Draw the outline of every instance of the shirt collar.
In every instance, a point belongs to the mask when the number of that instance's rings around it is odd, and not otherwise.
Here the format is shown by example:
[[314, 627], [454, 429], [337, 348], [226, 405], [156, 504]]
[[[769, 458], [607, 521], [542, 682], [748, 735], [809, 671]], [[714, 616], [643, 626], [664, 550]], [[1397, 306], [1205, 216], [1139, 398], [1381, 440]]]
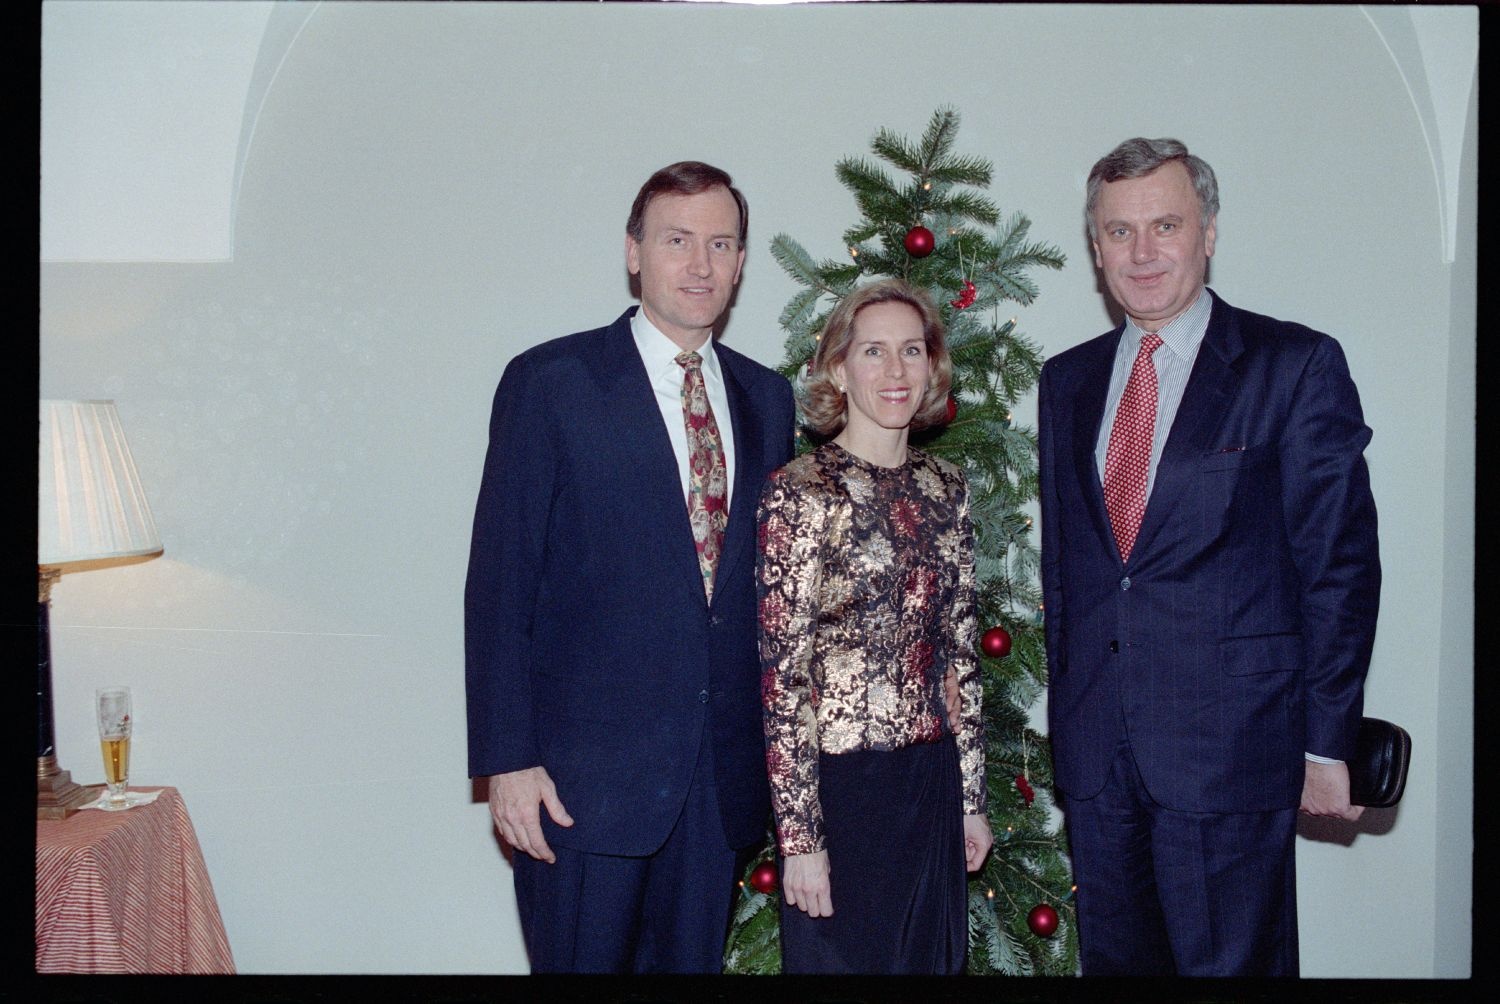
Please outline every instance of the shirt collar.
[[[1157, 332], [1162, 339], [1164, 347], [1181, 359], [1190, 361], [1195, 358], [1198, 349], [1206, 333], [1212, 306], [1212, 299], [1203, 286], [1198, 297], [1191, 306]], [[1127, 316], [1123, 340], [1131, 358], [1138, 352], [1141, 339], [1146, 333]]]
[[[654, 379], [668, 373], [680, 375], [683, 369], [676, 363], [676, 356], [683, 350], [653, 324], [642, 309], [637, 308], [631, 319], [631, 329], [636, 346], [648, 373]], [[697, 350], [703, 361], [702, 369], [706, 379], [721, 381], [720, 367], [714, 348], [714, 341], [712, 336]]]

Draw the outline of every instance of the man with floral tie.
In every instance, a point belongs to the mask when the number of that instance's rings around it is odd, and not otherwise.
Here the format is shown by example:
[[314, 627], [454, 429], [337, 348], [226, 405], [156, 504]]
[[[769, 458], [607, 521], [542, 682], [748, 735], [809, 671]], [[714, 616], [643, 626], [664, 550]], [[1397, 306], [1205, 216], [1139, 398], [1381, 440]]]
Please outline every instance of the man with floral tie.
[[748, 221], [746, 201], [723, 170], [689, 160], [660, 169], [640, 189], [627, 224], [625, 253], [642, 301], [607, 327], [544, 342], [509, 362], [495, 396], [488, 453], [476, 512], [466, 591], [466, 647], [470, 775], [488, 778], [492, 819], [514, 854], [516, 896], [533, 972], [719, 972], [737, 875], [765, 832], [769, 807], [761, 738], [755, 592], [755, 503], [763, 479], [791, 457], [794, 411], [790, 387], [782, 376], [719, 344], [712, 338], [741, 275]]

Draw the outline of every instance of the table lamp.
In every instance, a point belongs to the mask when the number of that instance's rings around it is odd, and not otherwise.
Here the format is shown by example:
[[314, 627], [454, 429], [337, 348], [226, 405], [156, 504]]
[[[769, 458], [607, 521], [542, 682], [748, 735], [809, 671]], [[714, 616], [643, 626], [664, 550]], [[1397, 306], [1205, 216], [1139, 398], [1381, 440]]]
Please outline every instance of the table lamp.
[[73, 782], [69, 771], [60, 768], [55, 754], [49, 623], [51, 586], [65, 573], [139, 562], [161, 555], [163, 548], [113, 401], [40, 401], [38, 492], [38, 566], [39, 570], [37, 728], [37, 818], [63, 819], [93, 798], [95, 793]]

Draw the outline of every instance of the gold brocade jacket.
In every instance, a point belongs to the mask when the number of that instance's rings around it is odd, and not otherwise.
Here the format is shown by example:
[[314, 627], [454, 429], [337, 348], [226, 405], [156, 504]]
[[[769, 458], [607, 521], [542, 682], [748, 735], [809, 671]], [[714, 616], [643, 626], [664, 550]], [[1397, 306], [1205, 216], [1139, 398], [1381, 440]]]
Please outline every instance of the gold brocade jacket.
[[902, 466], [888, 469], [865, 462], [831, 442], [775, 471], [763, 490], [758, 513], [759, 555], [757, 566], [763, 699], [768, 775], [782, 854], [812, 853], [824, 848], [819, 791], [819, 755], [864, 750], [889, 750], [938, 741], [949, 733], [941, 679], [951, 667], [956, 673], [962, 699], [961, 726], [956, 735], [965, 813], [981, 813], [986, 806], [980, 672], [975, 652], [976, 623], [973, 539], [966, 480], [956, 466], [912, 448]]

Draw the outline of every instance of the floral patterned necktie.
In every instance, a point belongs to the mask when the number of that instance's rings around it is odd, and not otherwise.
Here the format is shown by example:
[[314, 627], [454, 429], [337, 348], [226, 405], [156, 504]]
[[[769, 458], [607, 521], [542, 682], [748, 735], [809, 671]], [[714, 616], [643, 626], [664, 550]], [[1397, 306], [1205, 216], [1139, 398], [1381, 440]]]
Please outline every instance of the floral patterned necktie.
[[1147, 500], [1146, 490], [1155, 429], [1158, 381], [1152, 355], [1164, 343], [1158, 334], [1148, 333], [1143, 338], [1121, 398], [1107, 447], [1103, 486], [1106, 505], [1122, 561], [1128, 560], [1141, 525]]
[[682, 402], [689, 454], [689, 485], [688, 512], [706, 597], [712, 599], [714, 574], [719, 558], [728, 517], [726, 460], [718, 427], [710, 405], [701, 368], [702, 360], [698, 352], [682, 352], [675, 359], [684, 370]]

